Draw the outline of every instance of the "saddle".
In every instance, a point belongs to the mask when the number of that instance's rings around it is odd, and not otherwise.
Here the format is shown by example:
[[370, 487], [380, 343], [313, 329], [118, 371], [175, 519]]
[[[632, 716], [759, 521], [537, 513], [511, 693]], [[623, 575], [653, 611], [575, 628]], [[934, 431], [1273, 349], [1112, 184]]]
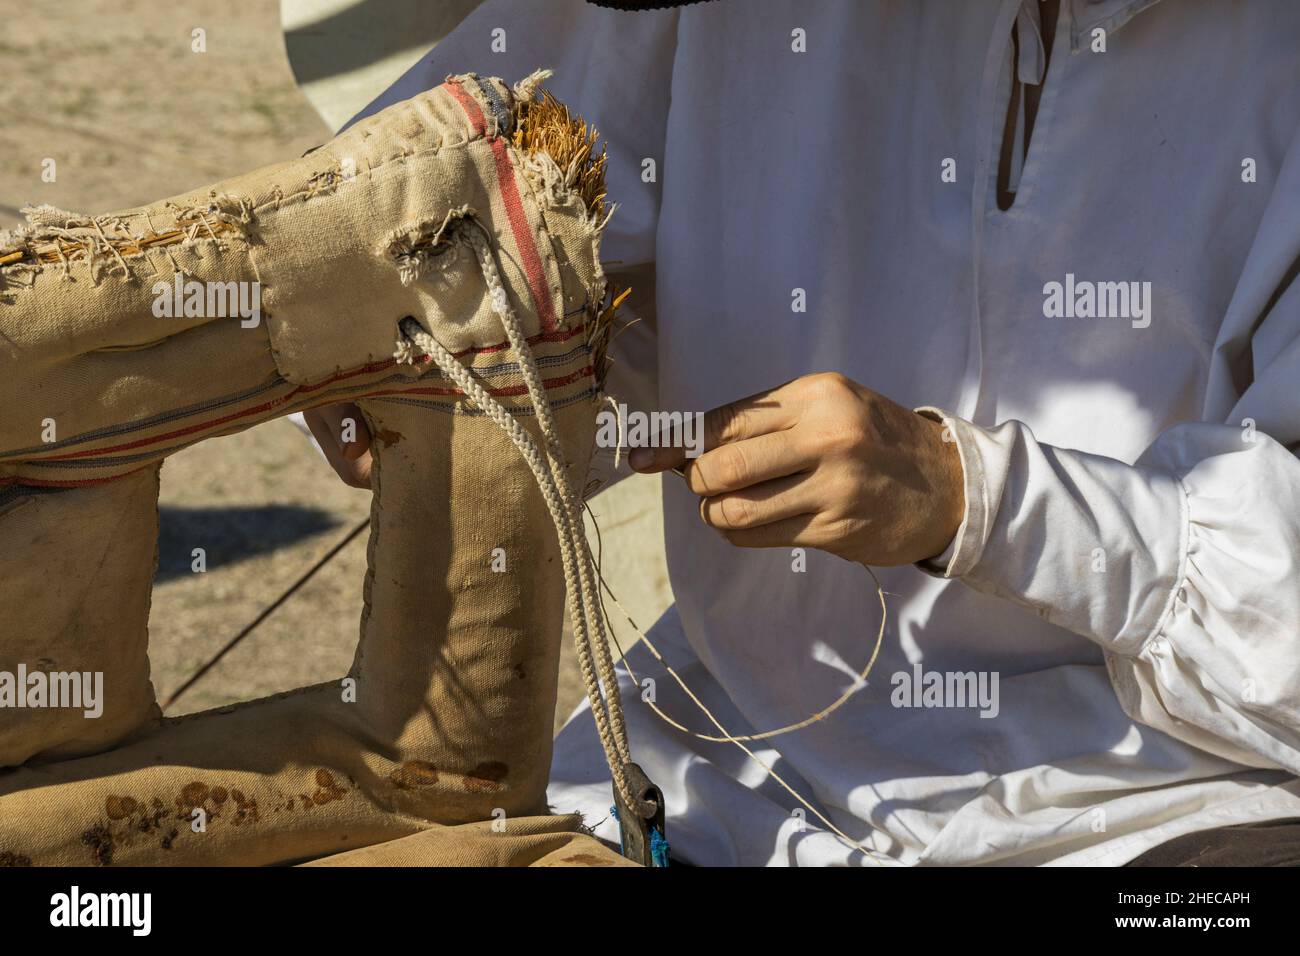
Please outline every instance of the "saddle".
[[[550, 815], [545, 800], [565, 600], [623, 818], [654, 815], [652, 788], [631, 764], [579, 509], [592, 451], [615, 303], [598, 258], [608, 211], [597, 134], [541, 89], [542, 73], [513, 86], [467, 73], [366, 119], [303, 157], [139, 208], [92, 217], [39, 206], [0, 245], [0, 674], [102, 674], [101, 714], [70, 707], [0, 707], [0, 863], [42, 865], [492, 864], [617, 865], [630, 862], [584, 832], [579, 817]], [[355, 401], [376, 439], [367, 569], [356, 658], [346, 678], [194, 715], [163, 719], [149, 678], [148, 617], [157, 546], [159, 466], [181, 448], [317, 405]]]

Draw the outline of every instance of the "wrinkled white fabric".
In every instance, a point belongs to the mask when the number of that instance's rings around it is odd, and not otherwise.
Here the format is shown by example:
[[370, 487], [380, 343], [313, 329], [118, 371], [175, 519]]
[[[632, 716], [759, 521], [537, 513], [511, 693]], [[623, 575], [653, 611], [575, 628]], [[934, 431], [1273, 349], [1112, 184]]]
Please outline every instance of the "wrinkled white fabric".
[[[1291, 451], [1300, 443], [1300, 293], [1293, 280], [1300, 248], [1300, 5], [1282, 0], [1236, 3], [1065, 0], [1015, 206], [998, 211], [993, 180], [1013, 69], [1010, 27], [1023, 12], [1018, 0], [713, 3], [635, 16], [570, 1], [541, 4], [489, 0], [373, 106], [372, 110], [467, 68], [523, 77], [539, 64], [555, 68], [554, 92], [600, 127], [611, 143], [609, 194], [620, 202], [602, 251], [612, 270], [656, 267], [639, 333], [622, 338], [611, 388], [636, 405], [697, 412], [814, 371], [837, 370], [905, 405], [947, 410], [966, 470], [967, 514], [944, 575], [907, 567], [882, 572], [892, 616], [871, 682], [827, 721], [764, 743], [758, 751], [842, 829], [899, 863], [1120, 863], [1184, 831], [1300, 814], [1300, 467]], [[863, 569], [814, 551], [800, 572], [788, 552], [735, 550], [697, 520], [696, 499], [671, 475], [665, 484], [665, 533], [676, 604], [650, 635], [735, 734], [798, 721], [837, 697], [866, 659], [879, 622], [875, 593]], [[673, 854], [694, 864], [863, 864], [732, 746], [695, 741], [659, 722], [624, 678], [632, 751], [667, 796]], [[550, 799], [558, 811], [581, 810], [612, 838], [608, 776], [585, 708], [558, 737]], [[1092, 282], [1151, 282], [1151, 318], [1046, 318], [1044, 285], [1069, 275]], [[969, 706], [896, 706], [895, 689], [918, 671], [998, 676], [996, 716]], [[712, 730], [641, 648], [630, 659], [664, 709], [702, 732]], [[657, 354], [626, 347], [657, 326]], [[492, 51], [495, 28], [506, 30], [507, 53]]]

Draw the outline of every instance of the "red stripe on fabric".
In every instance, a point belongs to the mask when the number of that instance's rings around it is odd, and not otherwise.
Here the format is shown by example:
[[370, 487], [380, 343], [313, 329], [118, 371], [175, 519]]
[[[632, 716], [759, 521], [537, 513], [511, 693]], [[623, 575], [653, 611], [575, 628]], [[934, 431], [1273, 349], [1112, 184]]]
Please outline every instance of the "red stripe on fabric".
[[0, 487], [7, 487], [15, 484], [38, 487], [80, 487], [101, 484], [122, 479], [138, 472], [157, 466], [158, 462], [152, 462], [146, 465], [121, 474], [98, 478], [78, 480], [35, 479], [15, 476], [0, 481]]
[[[282, 398], [263, 403], [246, 410], [163, 434], [140, 439], [132, 442], [36, 459], [41, 462], [64, 461], [98, 457], [106, 454], [131, 450], [189, 435], [242, 419], [260, 415], [265, 412], [290, 403], [301, 395], [321, 388], [321, 384], [300, 387]], [[352, 398], [361, 399], [375, 395], [413, 393], [457, 395], [464, 394], [457, 389], [442, 390], [399, 389], [388, 391], [363, 393]], [[593, 366], [586, 366], [579, 371], [563, 377], [543, 380], [544, 388], [562, 387], [594, 372]], [[491, 396], [512, 397], [526, 392], [525, 386], [512, 386], [487, 390]]]
[[288, 403], [301, 389], [297, 389], [282, 398], [263, 403], [246, 410], [200, 423], [170, 432], [122, 444], [34, 459], [39, 462], [74, 460], [84, 458], [92, 458], [114, 452], [127, 451], [175, 438], [189, 435], [244, 418], [261, 414]]
[[[391, 359], [383, 362], [373, 363], [337, 374], [316, 384], [299, 387], [298, 392], [310, 392], [349, 378], [372, 373], [383, 369], [396, 367], [397, 362]], [[539, 333], [525, 340], [529, 345], [560, 343], [574, 337], [587, 329], [584, 325], [574, 329], [557, 330], [549, 333]], [[507, 341], [491, 346], [465, 349], [452, 354], [457, 358], [472, 354], [476, 355], [491, 354], [507, 350], [511, 347]], [[433, 361], [430, 356], [420, 356], [415, 360], [424, 365]]]
[[528, 222], [514, 174], [514, 167], [505, 144], [501, 138], [495, 136], [490, 142], [496, 162], [499, 184], [514, 237], [519, 248], [526, 278], [542, 330], [551, 331], [557, 327], [557, 320], [548, 288], [540, 255], [534, 242], [531, 228]]
[[[527, 283], [543, 331], [552, 331], [558, 326], [558, 322], [550, 295], [541, 258], [532, 235], [516, 180], [514, 167], [504, 140], [497, 136], [489, 140], [494, 157], [499, 186], [514, 238], [519, 249]], [[483, 113], [476, 100], [465, 91], [458, 81], [448, 81], [445, 85], [466, 113], [475, 131], [481, 135], [486, 134], [486, 122]]]
[[475, 132], [481, 136], [486, 135], [486, 123], [484, 115], [474, 98], [467, 93], [459, 81], [449, 80], [443, 85], [458, 102], [467, 115]]
[[[546, 332], [541, 332], [525, 340], [530, 344], [563, 342], [586, 330], [586, 324], [572, 329], [557, 329]], [[492, 353], [509, 349], [509, 342], [504, 342], [499, 344], [475, 349], [468, 349], [454, 354], [458, 357], [471, 353], [477, 354]]]
[[[370, 392], [360, 397], [367, 398], [389, 395], [400, 395], [419, 394], [445, 396], [463, 396], [463, 391], [453, 388], [427, 387], [423, 388], [407, 388]], [[590, 365], [581, 370], [559, 378], [544, 380], [542, 384], [547, 389], [564, 387], [592, 374], [593, 369]], [[527, 394], [526, 386], [520, 385], [488, 390], [493, 397], [512, 397]]]
[[[391, 359], [382, 362], [372, 363], [334, 375], [318, 383], [298, 387], [282, 399], [262, 404], [246, 411], [234, 413], [224, 419], [217, 419], [171, 433], [145, 438], [129, 444], [68, 453], [63, 455], [37, 459], [41, 461], [57, 461], [96, 456], [106, 452], [134, 448], [186, 435], [218, 424], [265, 411], [290, 401], [295, 397], [307, 394], [352, 378], [396, 367], [397, 362]], [[583, 332], [585, 326], [534, 335], [526, 340], [531, 345], [563, 342]], [[457, 358], [471, 354], [478, 355], [495, 353], [509, 349], [509, 342], [491, 346], [465, 349], [453, 354]], [[430, 356], [422, 356], [417, 359], [423, 365], [433, 361]]]

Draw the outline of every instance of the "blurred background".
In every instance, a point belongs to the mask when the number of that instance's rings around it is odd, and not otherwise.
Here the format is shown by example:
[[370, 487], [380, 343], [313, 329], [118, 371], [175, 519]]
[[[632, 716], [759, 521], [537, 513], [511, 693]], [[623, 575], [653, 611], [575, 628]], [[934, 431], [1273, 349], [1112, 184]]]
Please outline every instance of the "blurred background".
[[[41, 202], [92, 215], [143, 204], [300, 154], [323, 141], [437, 44], [480, 0], [178, 0], [72, 0], [50, 6], [5, 2], [0, 47], [0, 229], [21, 223], [20, 207]], [[153, 684], [162, 701], [368, 514], [371, 495], [340, 482], [302, 433], [285, 419], [231, 437], [205, 442], [168, 459], [162, 470], [160, 555], [149, 624]], [[365, 535], [359, 536], [180, 699], [168, 714], [186, 713], [341, 677], [351, 664], [357, 638], [365, 564]], [[635, 476], [596, 497], [592, 504], [604, 540], [604, 576], [640, 626], [648, 627], [671, 601], [663, 562], [659, 479]], [[567, 633], [556, 727], [583, 697]], [[635, 638], [626, 620], [611, 607], [615, 627], [625, 647]], [[191, 571], [192, 549], [206, 550], [207, 572]], [[54, 181], [41, 176], [53, 159]]]

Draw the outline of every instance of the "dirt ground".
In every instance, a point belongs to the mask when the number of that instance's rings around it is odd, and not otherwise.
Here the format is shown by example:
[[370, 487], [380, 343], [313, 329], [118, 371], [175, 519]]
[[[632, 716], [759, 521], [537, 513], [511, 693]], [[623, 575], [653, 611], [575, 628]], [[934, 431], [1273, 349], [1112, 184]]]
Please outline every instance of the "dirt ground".
[[[56, 5], [10, 5], [0, 39], [0, 229], [18, 224], [20, 206], [41, 202], [94, 214], [141, 204], [296, 155], [330, 137], [330, 131], [298, 89], [287, 61], [277, 0], [78, 0]], [[344, 487], [293, 424], [281, 419], [237, 436], [203, 443], [168, 460], [162, 471], [160, 558], [151, 616], [150, 650], [155, 686], [161, 700], [368, 514], [370, 494]], [[357, 636], [365, 555], [364, 535], [356, 540], [168, 712], [179, 714], [339, 677], [350, 667]], [[666, 601], [667, 577], [654, 544], [661, 540], [657, 480], [633, 479], [596, 501], [608, 552], [621, 552], [620, 541], [652, 544], [606, 566], [636, 582], [620, 595], [643, 624], [653, 621]], [[580, 683], [566, 642], [556, 726], [581, 697]], [[193, 573], [190, 554], [198, 546], [207, 552], [207, 572]], [[206, 52], [193, 52], [194, 30], [203, 29]], [[41, 179], [52, 158], [56, 181]]]

